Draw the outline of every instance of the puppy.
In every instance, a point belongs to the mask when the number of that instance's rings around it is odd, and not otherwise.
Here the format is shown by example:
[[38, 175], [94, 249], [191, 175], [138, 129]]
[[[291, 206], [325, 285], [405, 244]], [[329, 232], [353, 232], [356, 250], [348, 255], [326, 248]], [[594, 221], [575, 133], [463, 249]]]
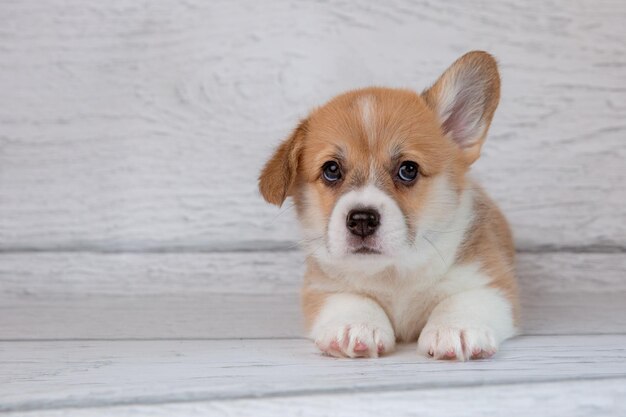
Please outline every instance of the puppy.
[[292, 196], [303, 231], [307, 265], [302, 294], [302, 305], [309, 334], [323, 353], [338, 357], [375, 357], [393, 351], [396, 342], [417, 341], [418, 353], [438, 359], [461, 360], [485, 358], [494, 355], [502, 341], [515, 334], [518, 314], [518, 299], [514, 267], [514, 248], [507, 222], [494, 203], [467, 173], [472, 163], [477, 159], [499, 100], [500, 82], [496, 61], [486, 52], [473, 51], [461, 57], [448, 68], [432, 87], [420, 94], [403, 89], [367, 88], [343, 93], [310, 114], [277, 149], [264, 168], [259, 178], [259, 190], [267, 202], [280, 206], [288, 196]]

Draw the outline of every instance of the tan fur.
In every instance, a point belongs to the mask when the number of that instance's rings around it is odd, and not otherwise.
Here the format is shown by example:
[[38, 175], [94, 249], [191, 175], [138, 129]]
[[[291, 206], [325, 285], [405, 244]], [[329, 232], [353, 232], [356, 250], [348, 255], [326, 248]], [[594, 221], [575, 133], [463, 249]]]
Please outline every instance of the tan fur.
[[328, 296], [328, 293], [316, 290], [315, 290], [314, 285], [316, 277], [323, 277], [324, 275], [315, 261], [309, 258], [307, 261], [307, 269], [305, 273], [304, 282], [301, 293], [301, 304], [304, 320], [304, 325], [306, 329], [310, 329], [314, 319], [318, 314]]
[[[500, 88], [497, 67], [492, 57], [482, 52], [473, 52], [465, 55], [454, 63], [433, 86], [420, 95], [412, 91], [383, 88], [368, 88], [344, 93], [312, 112], [277, 150], [263, 170], [259, 179], [260, 192], [269, 203], [280, 205], [288, 195], [293, 197], [299, 217], [304, 224], [311, 221], [311, 215], [327, 222], [338, 199], [344, 194], [373, 180], [378, 187], [395, 200], [405, 217], [408, 230], [413, 233], [426, 203], [430, 201], [434, 179], [445, 176], [459, 199], [466, 188], [474, 186], [465, 177], [470, 166], [478, 157], [499, 100]], [[457, 255], [456, 263], [478, 262], [491, 279], [490, 285], [500, 290], [511, 302], [516, 320], [519, 315], [514, 267], [514, 251], [511, 234], [506, 221], [496, 206], [479, 188], [474, 203], [474, 220]], [[330, 292], [350, 292], [371, 298], [378, 302], [389, 316], [394, 328], [406, 328], [406, 324], [394, 320], [394, 292], [403, 284], [393, 268], [381, 272], [376, 279], [389, 286], [389, 291], [371, 291], [366, 288], [338, 282], [324, 272], [312, 256], [308, 260], [302, 296], [302, 305], [307, 329], [311, 326]], [[440, 119], [439, 111], [446, 94], [453, 90], [458, 77], [475, 77], [481, 83], [481, 104], [484, 108], [481, 121], [485, 128], [478, 136], [460, 144], [454, 125]], [[413, 316], [405, 314], [404, 319], [414, 323], [413, 328], [397, 333], [398, 340], [414, 340], [434, 307], [447, 294], [434, 292], [432, 296]], [[409, 187], [398, 184], [394, 177], [400, 163], [406, 160], [417, 161], [421, 175], [415, 184]], [[330, 186], [321, 179], [321, 167], [328, 160], [340, 161], [344, 177], [340, 184]]]
[[[347, 191], [365, 183], [370, 176], [374, 176], [379, 186], [393, 196], [409, 218], [417, 213], [428, 192], [432, 177], [445, 171], [460, 190], [464, 181], [463, 176], [468, 167], [462, 158], [462, 154], [452, 141], [443, 139], [439, 124], [433, 112], [419, 95], [411, 91], [380, 88], [369, 88], [346, 93], [332, 100], [328, 104], [312, 113], [307, 120], [306, 142], [301, 151], [299, 168], [295, 188], [303, 191], [306, 186], [314, 187], [324, 216], [328, 216], [338, 197]], [[407, 159], [414, 159], [419, 163], [422, 176], [419, 185], [412, 190], [394, 185], [389, 174], [397, 169], [397, 164]], [[341, 186], [331, 189], [319, 180], [320, 168], [326, 160], [343, 156], [347, 157], [344, 163], [346, 177]], [[367, 97], [376, 103], [376, 142], [370, 143], [367, 129], [363, 127], [359, 105], [360, 97]], [[302, 195], [296, 192], [293, 197], [297, 208], [303, 207]], [[392, 162], [390, 156], [396, 148], [402, 152], [402, 157]], [[375, 161], [373, 173], [369, 162], [373, 155]]]
[[259, 178], [259, 189], [265, 200], [272, 204], [281, 205], [287, 197], [292, 194], [292, 189], [298, 170], [298, 165], [303, 144], [303, 140], [307, 129], [307, 122], [303, 121], [293, 132], [289, 138], [283, 142], [275, 152], [273, 156], [266, 164]]
[[325, 301], [329, 294], [328, 293], [316, 291], [307, 286], [304, 286], [301, 295], [301, 304], [304, 320], [304, 328], [309, 329], [312, 327], [314, 319], [319, 313]]
[[519, 323], [520, 306], [518, 300], [518, 290], [514, 272], [515, 254], [511, 232], [506, 220], [498, 208], [482, 189], [477, 188], [478, 193], [475, 204], [475, 219], [471, 228], [468, 232], [464, 243], [457, 257], [457, 262], [470, 262], [475, 261], [480, 262], [484, 270], [492, 279], [491, 286], [500, 290], [509, 300], [513, 307], [514, 320]]

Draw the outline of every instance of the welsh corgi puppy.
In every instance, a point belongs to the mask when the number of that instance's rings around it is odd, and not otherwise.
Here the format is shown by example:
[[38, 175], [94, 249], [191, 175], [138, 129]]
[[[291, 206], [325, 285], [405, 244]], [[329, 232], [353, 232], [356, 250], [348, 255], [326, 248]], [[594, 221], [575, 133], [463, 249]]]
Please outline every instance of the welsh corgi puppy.
[[308, 333], [322, 352], [337, 357], [375, 357], [392, 352], [397, 342], [417, 341], [417, 353], [437, 359], [460, 360], [488, 358], [495, 354], [501, 342], [515, 334], [519, 314], [517, 285], [514, 270], [514, 246], [508, 224], [499, 209], [474, 180], [467, 176], [471, 164], [477, 160], [499, 100], [500, 82], [496, 61], [487, 52], [473, 51], [456, 60], [431, 87], [420, 94], [409, 90], [374, 87], [345, 92], [310, 113], [277, 149], [260, 174], [259, 189], [266, 202], [279, 205], [292, 196], [303, 232], [307, 264], [302, 293], [302, 306]]

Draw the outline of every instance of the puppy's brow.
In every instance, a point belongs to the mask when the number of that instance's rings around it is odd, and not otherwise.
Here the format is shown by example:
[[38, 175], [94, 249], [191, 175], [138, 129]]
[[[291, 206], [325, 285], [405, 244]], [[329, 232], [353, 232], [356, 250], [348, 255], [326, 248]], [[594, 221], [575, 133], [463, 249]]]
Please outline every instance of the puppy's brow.
[[404, 140], [400, 143], [394, 143], [390, 148], [389, 153], [391, 160], [395, 160], [400, 158], [404, 152], [404, 148], [403, 144]]
[[322, 164], [329, 160], [334, 160], [340, 163], [344, 163], [346, 160], [346, 153], [344, 149], [338, 145], [334, 144], [332, 149], [327, 152], [323, 153], [319, 156], [320, 164]]
[[344, 148], [339, 145], [335, 144], [334, 146], [335, 150], [335, 154], [337, 157], [338, 158], [346, 160], [346, 152]]

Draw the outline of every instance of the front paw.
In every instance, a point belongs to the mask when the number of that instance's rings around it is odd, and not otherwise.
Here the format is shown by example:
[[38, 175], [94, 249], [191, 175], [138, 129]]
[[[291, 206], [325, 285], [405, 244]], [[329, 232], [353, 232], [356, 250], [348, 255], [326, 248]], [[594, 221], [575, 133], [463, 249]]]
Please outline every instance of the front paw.
[[377, 357], [386, 353], [393, 351], [395, 344], [395, 338], [392, 329], [387, 329], [367, 324], [343, 324], [345, 325], [329, 326], [321, 329], [319, 336], [315, 338], [315, 342], [321, 351], [331, 356], [355, 358], [360, 357]]
[[418, 340], [418, 353], [437, 359], [452, 360], [457, 360], [484, 359], [493, 356], [497, 351], [498, 347], [494, 333], [489, 327], [462, 327], [440, 326], [429, 326], [427, 325], [421, 333]]

